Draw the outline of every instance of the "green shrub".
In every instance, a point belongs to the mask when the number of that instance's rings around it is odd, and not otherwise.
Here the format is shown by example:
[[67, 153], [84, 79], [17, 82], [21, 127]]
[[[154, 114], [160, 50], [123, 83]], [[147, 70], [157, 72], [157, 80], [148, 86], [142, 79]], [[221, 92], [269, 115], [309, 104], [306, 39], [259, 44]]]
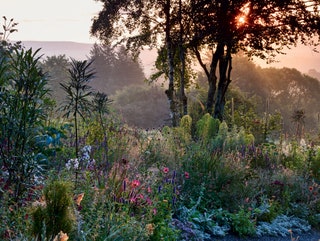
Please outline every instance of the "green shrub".
[[44, 188], [44, 202], [40, 203], [35, 209], [32, 214], [34, 219], [32, 231], [33, 235], [40, 241], [44, 231], [47, 239], [51, 239], [57, 235], [61, 231], [68, 234], [74, 229], [75, 220], [72, 207], [73, 207], [73, 195], [71, 191], [71, 185], [69, 182], [61, 181], [52, 181]]
[[196, 131], [197, 137], [198, 137], [205, 143], [212, 139], [217, 135], [219, 128], [220, 122], [218, 119], [214, 119], [209, 113], [206, 113], [196, 124]]
[[240, 209], [239, 212], [232, 214], [231, 215], [231, 220], [232, 230], [241, 237], [254, 235], [256, 231], [255, 226], [255, 221], [252, 219], [250, 211], [245, 211], [244, 209]]

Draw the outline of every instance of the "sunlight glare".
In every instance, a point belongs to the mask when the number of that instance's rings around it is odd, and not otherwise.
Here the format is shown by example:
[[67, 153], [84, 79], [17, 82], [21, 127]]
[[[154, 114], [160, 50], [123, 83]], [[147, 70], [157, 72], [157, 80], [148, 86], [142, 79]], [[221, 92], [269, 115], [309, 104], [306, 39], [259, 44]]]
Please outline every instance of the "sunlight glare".
[[238, 28], [242, 26], [247, 23], [247, 16], [249, 15], [250, 9], [250, 2], [247, 3], [243, 6], [242, 6], [240, 10], [240, 14], [236, 17], [236, 24]]

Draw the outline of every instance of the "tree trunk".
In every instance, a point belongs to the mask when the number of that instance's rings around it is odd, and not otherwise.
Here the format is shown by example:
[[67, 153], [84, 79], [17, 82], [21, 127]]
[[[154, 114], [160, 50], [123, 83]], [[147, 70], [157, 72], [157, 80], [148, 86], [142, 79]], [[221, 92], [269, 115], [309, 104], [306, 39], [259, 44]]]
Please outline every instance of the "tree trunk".
[[170, 0], [167, 0], [165, 5], [164, 7], [164, 11], [166, 18], [166, 23], [165, 34], [166, 38], [167, 58], [169, 71], [168, 75], [169, 83], [168, 89], [165, 92], [168, 98], [170, 112], [170, 116], [172, 124], [172, 126], [177, 126], [177, 113], [175, 100], [174, 81], [174, 62], [173, 47], [172, 40], [170, 35], [171, 33], [170, 12], [171, 4]]
[[219, 58], [219, 52], [221, 48], [218, 44], [218, 46], [215, 52], [216, 53], [213, 53], [211, 61], [210, 70], [207, 69], [207, 67], [203, 62], [199, 50], [196, 48], [193, 49], [194, 52], [200, 65], [203, 69], [207, 77], [208, 83], [208, 90], [206, 106], [207, 113], [208, 113], [212, 114], [213, 110], [214, 100], [216, 89], [216, 81], [217, 83], [216, 71]]
[[183, 107], [180, 109], [181, 117], [188, 114], [187, 97], [185, 94], [185, 49], [183, 45], [183, 32], [182, 13], [182, 0], [179, 0], [179, 21], [180, 27], [179, 51], [179, 55], [181, 64], [180, 81], [180, 96], [179, 94], [180, 100], [180, 105]]
[[[230, 78], [232, 67], [231, 48], [230, 46], [226, 46], [226, 52], [225, 54], [223, 49], [222, 48], [223, 52], [219, 57], [219, 80], [217, 94], [215, 105], [214, 114], [214, 118], [218, 118], [221, 122], [223, 119], [224, 110], [225, 104], [225, 95], [229, 86], [231, 82], [231, 76]], [[223, 45], [223, 48], [224, 48], [225, 45]]]
[[[207, 111], [207, 112], [211, 114], [213, 113], [214, 99], [216, 92], [217, 77], [216, 74], [218, 64], [220, 61], [224, 53], [224, 44], [220, 43], [218, 43], [215, 53], [212, 56], [211, 64], [208, 79], [209, 88], [208, 88], [207, 107], [206, 105]], [[221, 63], [219, 66], [219, 70], [221, 65]]]

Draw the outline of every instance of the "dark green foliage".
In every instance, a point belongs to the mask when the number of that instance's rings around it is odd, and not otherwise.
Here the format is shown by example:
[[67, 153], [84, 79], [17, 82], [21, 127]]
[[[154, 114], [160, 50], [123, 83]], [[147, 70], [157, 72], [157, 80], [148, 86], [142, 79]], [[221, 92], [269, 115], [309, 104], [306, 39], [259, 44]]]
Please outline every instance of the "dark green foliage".
[[33, 220], [32, 231], [31, 230], [32, 235], [37, 237], [37, 240], [41, 241], [41, 237], [45, 232], [45, 228], [46, 212], [45, 207], [39, 206], [33, 211], [32, 216]]
[[72, 116], [74, 122], [75, 134], [75, 154], [78, 158], [79, 153], [78, 132], [78, 119], [80, 116], [83, 120], [89, 111], [91, 106], [89, 99], [92, 93], [89, 83], [94, 77], [95, 73], [91, 68], [92, 62], [84, 61], [79, 61], [72, 59], [71, 67], [69, 71], [70, 78], [68, 82], [60, 84], [66, 95], [66, 100], [61, 104], [61, 109], [64, 113], [64, 116], [67, 117]]
[[33, 212], [33, 220], [34, 218], [32, 233], [37, 239], [41, 241], [41, 236], [44, 232], [46, 237], [51, 240], [54, 237], [61, 231], [68, 234], [73, 230], [75, 221], [73, 213], [73, 200], [72, 187], [70, 183], [65, 181], [52, 181], [44, 188], [44, 203], [40, 204]]
[[46, 86], [47, 82], [46, 76], [39, 66], [39, 61], [40, 57], [37, 56], [39, 50], [33, 52], [32, 49], [26, 50], [14, 47], [5, 55], [7, 64], [4, 65], [5, 70], [0, 78], [3, 82], [0, 91], [0, 163], [3, 168], [8, 171], [9, 175], [6, 181], [8, 186], [15, 185], [14, 197], [19, 197], [28, 185], [36, 176], [40, 177], [40, 172], [43, 170], [41, 165], [45, 159], [40, 149], [41, 143], [39, 140], [44, 135], [44, 131], [43, 127], [46, 119], [47, 107], [46, 100], [48, 91]]
[[251, 212], [249, 211], [245, 211], [244, 209], [240, 209], [239, 212], [235, 213], [236, 214], [231, 214], [231, 219], [232, 231], [239, 235], [241, 237], [247, 236], [251, 236], [255, 234], [255, 223], [251, 216]]

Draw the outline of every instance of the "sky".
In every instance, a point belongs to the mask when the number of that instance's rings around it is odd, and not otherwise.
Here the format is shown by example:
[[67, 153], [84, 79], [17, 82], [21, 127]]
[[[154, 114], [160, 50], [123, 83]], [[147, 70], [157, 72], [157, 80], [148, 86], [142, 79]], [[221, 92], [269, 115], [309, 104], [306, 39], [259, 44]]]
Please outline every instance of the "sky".
[[97, 42], [95, 38], [91, 37], [89, 32], [92, 23], [92, 19], [102, 8], [101, 3], [93, 0], [0, 0], [0, 6], [1, 26], [3, 22], [2, 16], [6, 16], [8, 20], [12, 18], [18, 23], [17, 27], [18, 31], [10, 35], [9, 39], [14, 40], [27, 41], [31, 40], [42, 41], [69, 41], [85, 43], [92, 43]]
[[[97, 15], [102, 8], [101, 3], [94, 0], [0, 0], [0, 20], [1, 26], [3, 22], [2, 16], [6, 16], [8, 20], [12, 18], [18, 23], [18, 31], [10, 35], [9, 39], [18, 41], [69, 41], [83, 43], [96, 43], [98, 40], [90, 35], [89, 31], [92, 24], [92, 18]], [[310, 69], [315, 69], [320, 72], [320, 54], [313, 52], [311, 47], [299, 46], [299, 48], [287, 51], [288, 54], [284, 56], [281, 55], [277, 56], [278, 63], [268, 64], [260, 60], [254, 61], [259, 65], [263, 67], [280, 67], [285, 66], [291, 68], [296, 68], [302, 72], [306, 72]]]

